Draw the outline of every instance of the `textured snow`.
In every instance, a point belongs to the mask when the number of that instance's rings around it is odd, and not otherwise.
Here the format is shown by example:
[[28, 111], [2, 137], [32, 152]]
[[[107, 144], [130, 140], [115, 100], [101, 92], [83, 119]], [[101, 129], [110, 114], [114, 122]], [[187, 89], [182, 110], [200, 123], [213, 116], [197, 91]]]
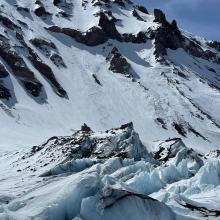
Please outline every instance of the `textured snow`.
[[[98, 17], [94, 15], [101, 9], [93, 6], [89, 0], [85, 10], [81, 5], [81, 1], [73, 1], [69, 11], [73, 16], [67, 19], [55, 16], [60, 10], [49, 1], [43, 1], [45, 8], [54, 15], [46, 20], [38, 17], [32, 11], [34, 6], [33, 2], [17, 1], [18, 4], [31, 10], [30, 15], [19, 13], [14, 6], [14, 2], [3, 0], [4, 7], [2, 11], [15, 22], [18, 19], [28, 24], [28, 28], [23, 29], [24, 37], [26, 41], [36, 37], [50, 40], [55, 44], [67, 67], [63, 69], [58, 68], [52, 61], [46, 58], [44, 54], [38, 51], [40, 58], [50, 65], [59, 83], [64, 87], [68, 94], [68, 99], [61, 98], [56, 95], [46, 80], [34, 68], [27, 60], [28, 67], [34, 72], [36, 77], [44, 86], [46, 93], [46, 102], [40, 104], [27, 94], [15, 78], [10, 73], [11, 89], [15, 94], [14, 100], [9, 103], [0, 100], [0, 119], [4, 127], [0, 131], [0, 150], [3, 151], [37, 144], [54, 135], [68, 135], [85, 123], [91, 126], [96, 130], [105, 130], [132, 121], [142, 140], [150, 145], [155, 141], [182, 136], [171, 126], [174, 122], [179, 123], [187, 127], [188, 123], [197, 131], [207, 139], [206, 140], [190, 132], [183, 138], [186, 144], [201, 151], [206, 152], [219, 147], [219, 129], [204, 113], [210, 114], [214, 121], [219, 125], [219, 91], [202, 82], [201, 78], [205, 73], [210, 81], [213, 74], [204, 69], [206, 64], [219, 71], [218, 65], [207, 61], [193, 58], [181, 51], [168, 51], [168, 56], [185, 69], [189, 81], [173, 73], [173, 67], [161, 65], [155, 61], [153, 41], [149, 40], [144, 44], [121, 43], [114, 40], [110, 40], [101, 46], [89, 47], [78, 43], [66, 36], [61, 34], [50, 33], [44, 28], [53, 25], [75, 28], [83, 31], [87, 30], [92, 26], [98, 24]], [[145, 21], [139, 21], [132, 14], [133, 6], [126, 4], [126, 9], [121, 7], [116, 4], [112, 4], [113, 15], [120, 20], [116, 24], [116, 28], [122, 33], [131, 33], [135, 34], [139, 31], [147, 31], [148, 27], [155, 28], [159, 25], [153, 22], [153, 16], [144, 14], [138, 11]], [[108, 68], [105, 58], [115, 45], [131, 65], [133, 70], [138, 77], [136, 83], [120, 75], [112, 73]], [[158, 118], [162, 118], [166, 124], [167, 130], [163, 129], [160, 124], [154, 122]], [[97, 85], [94, 81], [93, 74], [97, 76], [102, 86]], [[14, 37], [8, 35], [12, 42], [19, 45]], [[202, 69], [197, 68], [193, 62], [201, 65]], [[202, 111], [195, 107], [189, 100], [196, 104]], [[179, 91], [183, 92], [186, 97], [182, 96]], [[205, 44], [201, 39], [197, 39], [202, 42], [205, 48]], [[5, 28], [1, 28], [2, 35]], [[178, 81], [178, 84], [169, 83]], [[29, 46], [34, 49], [33, 45]]]
[[[53, 25], [65, 28], [73, 28], [84, 32], [94, 26], [98, 26], [100, 8], [92, 6], [92, 1], [85, 1], [82, 8], [82, 0], [66, 1], [71, 3], [68, 8], [56, 8], [51, 1], [42, 0], [45, 7], [52, 15], [42, 18], [35, 15], [33, 11], [36, 6], [33, 1], [17, 0], [1, 0], [0, 12], [18, 24], [18, 20], [25, 22], [29, 28], [23, 28], [22, 33], [26, 42], [53, 71], [58, 81], [67, 92], [68, 99], [57, 96], [48, 82], [32, 65], [27, 59], [12, 31], [6, 30], [0, 23], [0, 34], [9, 38], [11, 43], [19, 52], [44, 88], [42, 95], [36, 99], [27, 94], [14, 75], [1, 79], [13, 94], [10, 101], [0, 99], [0, 219], [27, 220], [72, 220], [99, 219], [108, 220], [113, 219], [186, 220], [220, 219], [220, 155], [219, 150], [220, 132], [220, 94], [218, 87], [220, 80], [218, 74], [220, 70], [219, 64], [191, 56], [182, 49], [174, 50], [167, 49], [168, 66], [157, 62], [154, 53], [154, 41], [149, 39], [144, 43], [138, 44], [121, 42], [110, 39], [104, 44], [94, 47], [89, 47], [79, 43], [65, 35], [50, 32], [45, 29]], [[153, 15], [147, 15], [138, 11], [144, 21], [137, 20], [132, 14], [134, 7], [126, 2], [124, 9], [111, 1], [113, 16], [117, 19], [116, 26], [118, 32], [137, 35], [140, 31], [147, 32], [158, 27]], [[106, 58], [115, 46], [131, 66], [134, 79], [128, 78], [121, 74], [111, 72]], [[56, 51], [62, 58], [66, 66], [61, 68], [55, 64], [41, 51], [28, 42], [34, 38], [41, 38], [54, 43], [57, 47]], [[196, 39], [204, 50], [215, 50], [207, 45], [207, 41], [181, 30], [182, 34], [190, 39]], [[15, 3], [30, 9], [30, 14], [16, 11]], [[95, 131], [77, 131], [83, 123], [88, 124]], [[111, 129], [129, 121], [133, 122], [134, 127], [130, 125], [124, 128]], [[63, 10], [72, 15], [67, 18], [58, 15]], [[94, 73], [101, 84], [94, 81]], [[182, 127], [186, 134], [180, 133]], [[176, 69], [184, 74], [177, 74]], [[6, 67], [9, 72], [11, 67]]]

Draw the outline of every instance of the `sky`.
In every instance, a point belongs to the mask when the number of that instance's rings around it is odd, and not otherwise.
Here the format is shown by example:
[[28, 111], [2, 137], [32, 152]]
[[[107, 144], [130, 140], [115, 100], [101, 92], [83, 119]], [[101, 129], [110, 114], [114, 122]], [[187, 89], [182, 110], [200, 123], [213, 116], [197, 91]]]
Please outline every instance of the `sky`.
[[150, 12], [155, 8], [160, 8], [165, 12], [168, 19], [169, 20], [175, 19], [177, 22], [179, 27], [185, 30], [195, 34], [206, 38], [212, 40], [220, 40], [220, 0], [136, 0], [136, 2], [146, 6]]

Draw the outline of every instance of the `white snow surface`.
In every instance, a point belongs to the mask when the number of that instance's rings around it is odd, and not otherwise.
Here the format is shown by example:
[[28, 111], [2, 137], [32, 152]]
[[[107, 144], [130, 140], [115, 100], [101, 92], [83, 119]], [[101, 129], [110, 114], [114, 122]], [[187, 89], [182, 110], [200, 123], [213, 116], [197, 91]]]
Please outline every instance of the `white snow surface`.
[[[63, 34], [49, 32], [45, 28], [55, 25], [64, 28], [72, 28], [85, 32], [94, 26], [98, 26], [99, 20], [97, 15], [101, 10], [109, 10], [92, 4], [98, 1], [66, 0], [70, 3], [68, 8], [58, 8], [50, 1], [42, 0], [44, 7], [51, 15], [44, 18], [35, 15], [35, 1], [17, 0], [1, 0], [0, 13], [19, 25], [18, 20], [26, 23], [27, 27], [21, 30], [26, 42], [52, 70], [57, 80], [66, 91], [69, 98], [59, 97], [47, 81], [30, 63], [21, 49], [20, 54], [43, 86], [45, 93], [36, 99], [29, 95], [10, 71], [10, 67], [5, 66], [10, 74], [7, 78], [0, 78], [0, 82], [8, 86], [14, 95], [8, 102], [0, 98], [0, 220], [7, 220], [83, 220], [87, 219], [96, 220], [125, 219], [167, 220], [220, 219], [220, 154], [218, 150], [220, 141], [220, 92], [216, 86], [220, 81], [220, 65], [214, 62], [191, 56], [183, 49], [167, 50], [168, 65], [158, 63], [154, 55], [155, 46], [153, 40], [148, 39], [146, 43], [137, 44], [121, 42], [111, 39], [101, 45], [93, 47], [86, 46]], [[124, 8], [110, 0], [112, 14], [117, 20], [116, 27], [119, 32], [135, 35], [158, 27], [153, 15], [147, 15], [137, 10], [143, 21], [138, 20], [132, 14], [134, 7], [126, 2]], [[129, 63], [135, 76], [135, 80], [109, 70], [110, 65], [106, 58], [115, 46]], [[28, 40], [38, 37], [52, 42], [57, 46], [56, 52], [62, 57], [66, 67], [57, 66], [40, 50], [34, 47]], [[8, 37], [11, 44], [18, 52], [20, 45], [13, 32], [0, 23], [0, 34]], [[188, 39], [197, 39], [203, 49], [215, 50], [207, 45], [208, 41], [180, 30]], [[88, 134], [78, 130], [84, 122], [93, 129]], [[16, 10], [16, 4], [29, 9], [29, 14]], [[133, 127], [112, 129], [128, 122], [133, 122]], [[181, 134], [173, 124], [179, 125], [185, 130], [185, 135]], [[58, 14], [63, 10], [72, 16], [63, 17]], [[184, 73], [184, 77], [175, 73], [176, 68]], [[102, 85], [95, 83], [94, 73]], [[0, 57], [0, 63], [4, 62]], [[42, 143], [49, 138], [48, 142]]]
[[[207, 152], [211, 149], [215, 149], [219, 147], [220, 134], [219, 129], [220, 120], [218, 112], [220, 107], [219, 96], [219, 91], [201, 80], [201, 73], [211, 78], [213, 73], [204, 68], [208, 65], [219, 72], [219, 65], [207, 61], [196, 59], [181, 51], [169, 51], [168, 55], [175, 63], [181, 66], [187, 76], [187, 80], [173, 73], [173, 65], [166, 66], [156, 62], [154, 55], [154, 42], [149, 40], [144, 44], [123, 43], [115, 40], [110, 40], [105, 44], [94, 47], [89, 47], [79, 43], [65, 35], [49, 32], [44, 28], [54, 25], [73, 28], [83, 31], [98, 25], [98, 19], [96, 15], [102, 8], [93, 6], [90, 0], [83, 8], [81, 0], [70, 1], [72, 5], [66, 10], [72, 15], [68, 18], [54, 15], [63, 9], [54, 6], [51, 1], [42, 1], [44, 8], [53, 15], [46, 18], [37, 17], [33, 12], [34, 8], [34, 1], [10, 1], [2, 0], [1, 12], [18, 25], [17, 19], [24, 22], [29, 26], [21, 30], [26, 41], [35, 38], [41, 38], [52, 41], [55, 45], [67, 68], [59, 68], [39, 50], [35, 49], [41, 59], [51, 67], [58, 81], [67, 92], [68, 99], [62, 98], [56, 95], [49, 84], [33, 67], [27, 60], [28, 67], [34, 72], [36, 78], [42, 83], [47, 96], [46, 101], [40, 104], [26, 93], [24, 89], [12, 74], [10, 74], [11, 85], [10, 89], [15, 95], [14, 100], [8, 102], [0, 99], [0, 119], [1, 123], [0, 136], [0, 151], [14, 150], [20, 148], [42, 143], [46, 139], [55, 135], [67, 135], [78, 129], [85, 122], [96, 130], [105, 130], [132, 121], [143, 141], [152, 145], [155, 141], [181, 136], [172, 125], [175, 121], [187, 128], [188, 124], [208, 140], [189, 132], [183, 139], [186, 144], [203, 152]], [[125, 9], [112, 2], [112, 14], [118, 20], [116, 27], [120, 33], [131, 33], [136, 34], [141, 31], [147, 31], [149, 27], [154, 29], [159, 25], [153, 22], [154, 17], [138, 11], [145, 21], [138, 21], [132, 14], [133, 6], [126, 3]], [[121, 53], [127, 60], [138, 77], [136, 83], [120, 74], [111, 72], [106, 57], [113, 47], [117, 47]], [[30, 15], [16, 11], [15, 4], [30, 9]], [[6, 34], [14, 45], [20, 45], [10, 31]], [[163, 119], [167, 129], [163, 129], [156, 120], [158, 117]], [[103, 86], [98, 85], [93, 78], [94, 73]], [[0, 33], [4, 35], [5, 27], [1, 26]], [[200, 64], [203, 69], [199, 69], [194, 63]], [[34, 49], [33, 45], [28, 43], [30, 47]], [[204, 40], [198, 39], [205, 45]]]

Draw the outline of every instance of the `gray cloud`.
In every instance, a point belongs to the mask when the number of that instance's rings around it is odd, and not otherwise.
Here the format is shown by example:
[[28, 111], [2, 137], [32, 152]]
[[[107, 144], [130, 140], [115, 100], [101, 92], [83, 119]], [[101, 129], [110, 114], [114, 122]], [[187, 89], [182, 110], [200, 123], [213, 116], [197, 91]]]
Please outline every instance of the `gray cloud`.
[[137, 0], [137, 2], [145, 5], [151, 9], [155, 8], [159, 8], [163, 9], [166, 13], [168, 19], [176, 19], [180, 27], [191, 32], [205, 37], [211, 39], [215, 39], [220, 40], [220, 23], [219, 25], [220, 17], [220, 12], [219, 14], [220, 6], [220, 1], [218, 0], [161, 0]]

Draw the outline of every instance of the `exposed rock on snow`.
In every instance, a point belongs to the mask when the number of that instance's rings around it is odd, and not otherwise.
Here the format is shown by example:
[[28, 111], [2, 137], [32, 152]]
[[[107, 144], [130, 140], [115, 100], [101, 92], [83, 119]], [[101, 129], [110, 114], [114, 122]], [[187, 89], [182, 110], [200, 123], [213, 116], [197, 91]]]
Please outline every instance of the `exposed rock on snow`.
[[154, 9], [154, 17], [155, 17], [154, 21], [162, 24], [162, 25], [166, 26], [168, 23], [166, 19], [166, 17], [162, 10], [158, 9]]
[[27, 51], [28, 54], [27, 57], [32, 63], [35, 68], [51, 83], [53, 88], [55, 88], [56, 93], [60, 96], [62, 97], [66, 97], [67, 95], [66, 91], [65, 91], [56, 79], [54, 74], [51, 68], [41, 60], [37, 53], [30, 47], [26, 44], [22, 35], [17, 32], [16, 33], [16, 37], [19, 41], [24, 47]]
[[30, 13], [30, 12], [29, 8], [21, 6], [22, 5], [16, 5], [16, 9], [20, 12], [23, 12]]
[[216, 41], [211, 41], [207, 42], [207, 45], [211, 47], [212, 48], [217, 49], [215, 50], [220, 51], [220, 42]]
[[0, 14], [0, 22], [6, 27], [13, 30], [15, 29], [19, 29], [21, 28], [7, 17], [3, 16], [4, 15]]
[[41, 91], [42, 84], [35, 78], [34, 74], [28, 67], [22, 57], [19, 56], [11, 47], [9, 41], [10, 40], [5, 37], [6, 36], [0, 35], [0, 49], [1, 53], [0, 55], [3, 60], [9, 65], [12, 70], [15, 76], [16, 77], [23, 83], [27, 91], [28, 90], [34, 97], [39, 96], [39, 95]]
[[7, 99], [8, 100], [11, 96], [11, 95], [7, 88], [6, 89], [3, 85], [2, 86], [0, 82], [0, 99]]
[[108, 18], [108, 17], [105, 13], [101, 12], [100, 14], [99, 25], [105, 33], [107, 37], [114, 39], [116, 39], [120, 41], [122, 40], [120, 33], [117, 30], [115, 24], [115, 19], [113, 18]]
[[142, 5], [139, 5], [138, 4], [137, 9], [143, 13], [148, 14], [149, 14], [148, 10], [143, 6]]
[[110, 66], [109, 68], [112, 72], [119, 73], [120, 73], [128, 77], [132, 77], [131, 70], [131, 65], [127, 62], [126, 58], [123, 57], [122, 54], [120, 54], [119, 50], [115, 47], [114, 47], [111, 52], [107, 58], [110, 62]]
[[8, 76], [9, 74], [5, 68], [4, 65], [0, 63], [0, 78], [4, 78]]
[[126, 34], [123, 34], [123, 41], [126, 42], [136, 43], [138, 44], [145, 43], [147, 42], [147, 38], [146, 33], [142, 32], [140, 32], [136, 35], [124, 33]]
[[57, 49], [54, 43], [45, 39], [38, 38], [34, 38], [29, 41], [36, 47], [48, 54], [50, 52], [47, 50], [55, 49], [53, 50]]
[[125, 7], [125, 4], [123, 0], [114, 0], [113, 2], [117, 4], [122, 7]]
[[97, 45], [105, 43], [107, 41], [107, 37], [104, 31], [98, 27], [93, 27], [86, 32], [85, 33], [81, 33], [80, 31], [68, 28], [60, 28], [56, 26], [53, 26], [48, 28], [49, 31], [58, 33], [62, 33], [71, 37], [75, 39], [77, 42], [87, 44], [85, 45], [92, 46], [97, 46]]
[[57, 48], [54, 43], [45, 39], [41, 38], [34, 38], [30, 40], [31, 44], [32, 44], [36, 47], [48, 58], [58, 67], [66, 67], [65, 62], [64, 64], [63, 58], [57, 53], [59, 53], [57, 49]]
[[138, 14], [138, 12], [134, 9], [132, 13], [134, 17], [136, 17], [138, 20], [143, 21], [145, 20]]
[[175, 50], [181, 47], [182, 45], [183, 38], [179, 29], [178, 28], [175, 20], [170, 24], [166, 19], [166, 17], [164, 13], [160, 10], [159, 9], [155, 9], [154, 12], [155, 19], [154, 21], [159, 23], [162, 25], [156, 29], [155, 34], [155, 51], [154, 53], [159, 60], [161, 59], [167, 54], [166, 49], [170, 49]]
[[213, 62], [220, 63], [220, 58], [218, 54], [210, 50], [205, 50], [196, 42], [192, 40], [191, 41], [187, 41], [186, 45], [185, 46], [185, 50], [191, 55], [196, 57], [201, 58], [212, 61]]
[[48, 12], [47, 12], [42, 2], [40, 1], [36, 1], [35, 4], [36, 4], [36, 8], [35, 8], [34, 12], [38, 17], [42, 17], [43, 16], [44, 17], [50, 15], [52, 15]]
[[205, 155], [205, 158], [220, 158], [220, 150], [214, 150]]

